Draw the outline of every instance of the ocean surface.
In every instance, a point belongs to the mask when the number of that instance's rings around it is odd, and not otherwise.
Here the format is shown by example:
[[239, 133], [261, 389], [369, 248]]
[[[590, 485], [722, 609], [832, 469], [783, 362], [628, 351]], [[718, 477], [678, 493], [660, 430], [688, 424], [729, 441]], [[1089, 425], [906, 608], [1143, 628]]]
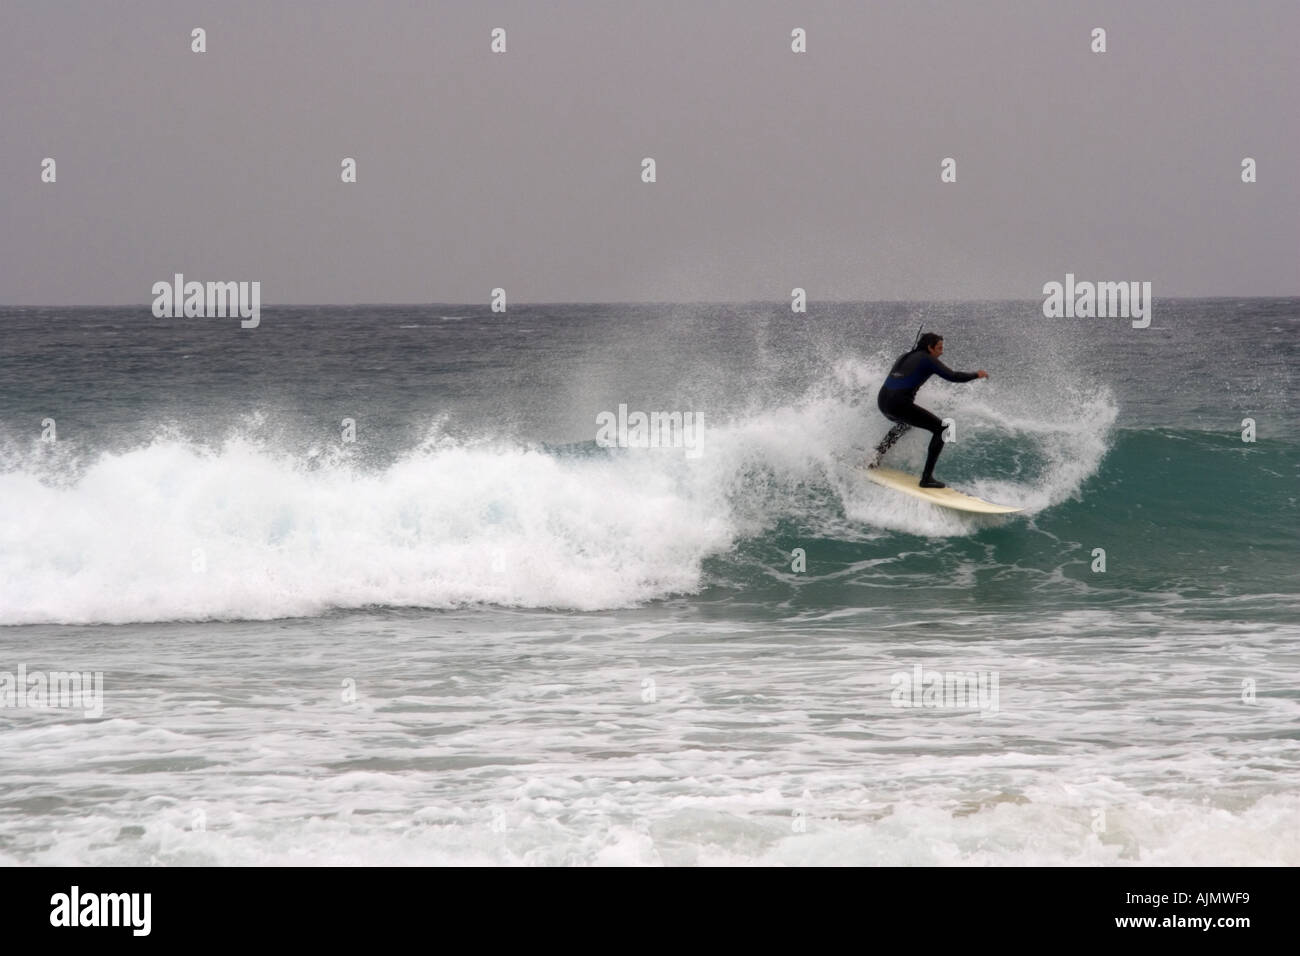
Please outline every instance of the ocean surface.
[[[1047, 319], [1033, 302], [815, 304], [798, 316], [785, 303], [513, 306], [503, 316], [478, 305], [265, 307], [256, 330], [231, 319], [156, 319], [148, 308], [0, 308], [0, 862], [13, 865], [482, 864], [1300, 865], [1300, 564], [1297, 299], [1157, 300], [1150, 329], [1119, 319]], [[918, 401], [955, 425], [936, 474], [960, 489], [1026, 510], [1004, 519], [951, 514], [864, 481], [858, 463], [886, 430], [874, 392], [921, 325], [944, 334], [949, 366], [990, 372], [986, 382], [926, 384]], [[607, 447], [598, 441], [598, 417], [620, 410], [697, 415], [697, 447]], [[918, 472], [926, 440], [910, 433], [886, 463]], [[54, 671], [87, 675], [80, 697], [38, 692]]]

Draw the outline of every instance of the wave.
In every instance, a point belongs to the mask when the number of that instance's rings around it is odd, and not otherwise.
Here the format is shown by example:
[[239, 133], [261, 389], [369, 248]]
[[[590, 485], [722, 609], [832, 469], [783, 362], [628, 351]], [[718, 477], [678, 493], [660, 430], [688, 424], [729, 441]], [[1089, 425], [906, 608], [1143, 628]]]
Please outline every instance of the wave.
[[[679, 449], [604, 449], [591, 442], [556, 449], [493, 437], [453, 438], [435, 427], [425, 441], [383, 464], [364, 463], [346, 446], [304, 453], [239, 431], [212, 445], [169, 431], [138, 447], [90, 452], [65, 442], [6, 449], [0, 481], [0, 624], [97, 623], [297, 617], [370, 606], [448, 608], [479, 604], [588, 610], [616, 608], [698, 591], [733, 574], [754, 542], [781, 527], [843, 543], [901, 534], [929, 538], [972, 537], [1009, 519], [972, 518], [942, 511], [863, 481], [857, 465], [886, 427], [873, 404], [881, 366], [847, 359], [800, 400], [707, 423], [702, 456], [689, 458]], [[925, 403], [956, 419], [956, 442], [946, 449], [938, 473], [983, 497], [1025, 507], [1029, 518], [1055, 512], [1076, 523], [1088, 512], [1078, 493], [1097, 476], [1110, 446], [1116, 407], [1106, 391], [1056, 393], [1049, 401], [952, 385]], [[924, 436], [911, 434], [891, 452], [891, 465], [919, 470]], [[1204, 455], [1195, 435], [1138, 436]], [[1152, 460], [1150, 449], [1129, 450], [1127, 437], [1119, 472]]]

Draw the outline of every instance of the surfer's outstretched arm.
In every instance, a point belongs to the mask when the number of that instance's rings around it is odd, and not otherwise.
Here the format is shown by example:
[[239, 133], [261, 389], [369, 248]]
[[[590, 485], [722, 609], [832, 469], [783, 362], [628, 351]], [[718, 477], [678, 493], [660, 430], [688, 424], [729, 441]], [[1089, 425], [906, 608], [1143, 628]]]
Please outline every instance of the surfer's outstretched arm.
[[930, 356], [925, 356], [930, 366], [930, 371], [949, 381], [960, 383], [968, 382], [980, 378], [987, 378], [987, 372], [980, 370], [976, 372], [961, 372], [952, 370], [937, 358]]

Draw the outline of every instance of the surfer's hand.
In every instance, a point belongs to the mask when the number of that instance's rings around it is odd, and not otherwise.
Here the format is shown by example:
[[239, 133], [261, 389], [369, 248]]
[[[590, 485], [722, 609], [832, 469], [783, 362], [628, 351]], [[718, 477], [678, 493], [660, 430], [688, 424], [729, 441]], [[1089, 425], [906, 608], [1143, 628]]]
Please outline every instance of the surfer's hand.
[[985, 370], [980, 370], [976, 372], [977, 378], [988, 378], [988, 374]]

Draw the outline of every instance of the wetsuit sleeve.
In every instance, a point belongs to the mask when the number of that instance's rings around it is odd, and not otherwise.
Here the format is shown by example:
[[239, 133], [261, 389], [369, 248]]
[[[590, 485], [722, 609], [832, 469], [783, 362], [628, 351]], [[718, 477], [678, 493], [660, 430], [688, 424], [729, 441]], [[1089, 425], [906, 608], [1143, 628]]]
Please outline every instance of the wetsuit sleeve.
[[969, 372], [960, 372], [952, 370], [943, 363], [931, 356], [926, 356], [932, 372], [949, 381], [961, 383], [972, 381], [978, 378], [977, 373]]

